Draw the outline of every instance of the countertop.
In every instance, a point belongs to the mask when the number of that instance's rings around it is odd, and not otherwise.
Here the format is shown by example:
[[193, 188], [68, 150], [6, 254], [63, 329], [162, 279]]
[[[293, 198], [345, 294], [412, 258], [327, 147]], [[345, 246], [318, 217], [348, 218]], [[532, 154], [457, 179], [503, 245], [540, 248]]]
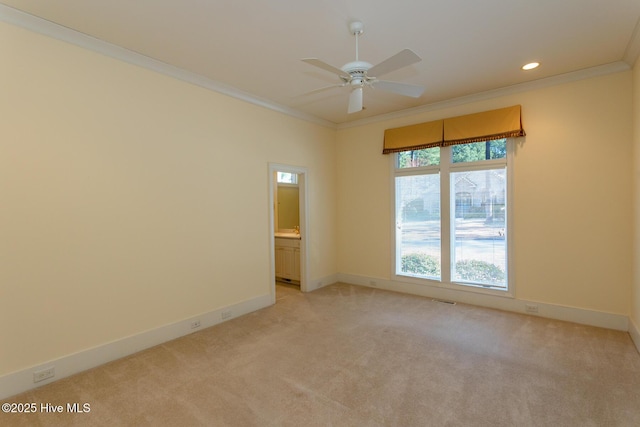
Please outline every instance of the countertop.
[[275, 232], [275, 238], [297, 239], [301, 239], [301, 235], [293, 232]]

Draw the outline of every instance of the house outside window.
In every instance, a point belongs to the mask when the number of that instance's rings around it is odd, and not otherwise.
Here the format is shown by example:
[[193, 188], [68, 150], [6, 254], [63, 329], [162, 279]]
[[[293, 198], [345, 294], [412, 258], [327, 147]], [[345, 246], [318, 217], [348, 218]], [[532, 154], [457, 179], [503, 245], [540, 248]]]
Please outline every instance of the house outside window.
[[502, 293], [509, 292], [509, 244], [511, 187], [509, 164], [511, 149], [506, 138], [498, 140], [399, 152], [394, 155], [394, 230], [395, 240], [394, 275], [396, 279], [434, 285], [481, 289]]

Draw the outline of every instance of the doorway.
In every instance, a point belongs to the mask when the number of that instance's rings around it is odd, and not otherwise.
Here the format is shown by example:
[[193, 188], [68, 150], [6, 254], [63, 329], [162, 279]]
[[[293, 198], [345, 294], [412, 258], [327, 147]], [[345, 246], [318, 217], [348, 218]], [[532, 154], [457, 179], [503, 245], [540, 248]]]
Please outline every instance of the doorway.
[[[291, 243], [299, 244], [299, 285], [302, 292], [308, 292], [308, 253], [309, 231], [307, 193], [308, 177], [307, 168], [273, 163], [269, 163], [269, 237], [270, 259], [270, 274], [269, 281], [271, 289], [272, 303], [276, 303], [276, 233], [285, 233], [279, 235], [298, 234], [298, 243], [293, 238]], [[286, 213], [280, 211], [278, 204], [278, 174], [285, 179], [289, 176], [291, 181], [280, 187], [288, 190], [281, 193], [289, 203], [297, 197], [297, 206], [289, 206]], [[297, 218], [299, 224], [295, 224]], [[284, 218], [280, 219], [281, 213]]]

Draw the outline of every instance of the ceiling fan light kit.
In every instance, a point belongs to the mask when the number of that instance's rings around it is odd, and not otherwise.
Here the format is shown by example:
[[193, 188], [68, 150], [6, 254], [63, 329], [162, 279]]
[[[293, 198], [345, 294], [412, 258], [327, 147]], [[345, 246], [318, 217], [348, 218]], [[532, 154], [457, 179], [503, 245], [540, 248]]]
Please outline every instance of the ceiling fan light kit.
[[358, 38], [363, 32], [363, 24], [359, 20], [350, 23], [350, 30], [356, 39], [356, 55], [355, 60], [344, 65], [340, 68], [335, 67], [317, 58], [307, 58], [302, 60], [306, 63], [336, 74], [342, 83], [312, 91], [312, 93], [332, 88], [349, 86], [351, 90], [347, 112], [351, 114], [363, 110], [363, 90], [365, 86], [371, 87], [405, 96], [417, 98], [421, 96], [424, 91], [423, 87], [411, 84], [381, 80], [377, 77], [421, 61], [420, 57], [409, 49], [405, 49], [374, 66], [368, 62], [359, 60], [359, 53]]

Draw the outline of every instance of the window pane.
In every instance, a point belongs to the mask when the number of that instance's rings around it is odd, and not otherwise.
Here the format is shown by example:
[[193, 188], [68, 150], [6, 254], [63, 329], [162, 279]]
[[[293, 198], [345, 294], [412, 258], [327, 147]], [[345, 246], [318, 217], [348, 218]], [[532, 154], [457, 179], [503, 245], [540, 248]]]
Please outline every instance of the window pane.
[[440, 279], [441, 246], [440, 237], [440, 178], [438, 174], [430, 174], [428, 175], [404, 176], [396, 177], [396, 239], [397, 243], [396, 274], [402, 274], [429, 278]]
[[451, 225], [452, 240], [455, 244], [452, 254], [451, 276], [453, 281], [472, 283], [506, 288], [506, 256], [507, 252], [506, 239], [506, 168], [488, 170], [451, 173], [451, 211], [456, 213]]
[[297, 184], [297, 174], [293, 173], [281, 172], [277, 172], [277, 182], [280, 183]]
[[427, 166], [438, 165], [440, 160], [440, 147], [435, 147], [419, 150], [404, 151], [397, 154], [397, 168], [407, 168]]
[[500, 139], [498, 140], [456, 145], [452, 146], [452, 163], [470, 162], [493, 159], [506, 158], [506, 139]]

